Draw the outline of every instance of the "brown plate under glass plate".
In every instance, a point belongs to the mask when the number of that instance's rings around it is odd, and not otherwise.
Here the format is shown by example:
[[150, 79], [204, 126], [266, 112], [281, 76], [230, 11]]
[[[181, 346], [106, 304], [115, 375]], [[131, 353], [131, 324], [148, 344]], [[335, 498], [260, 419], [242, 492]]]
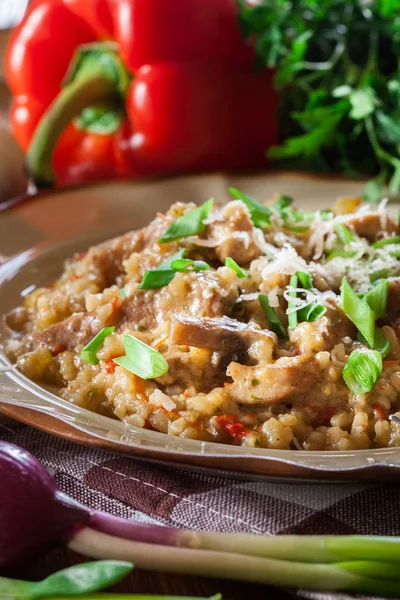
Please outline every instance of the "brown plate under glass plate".
[[[0, 214], [0, 255], [7, 260], [0, 268], [0, 310], [3, 315], [21, 302], [21, 297], [36, 287], [48, 284], [60, 274], [64, 259], [114, 235], [147, 225], [157, 211], [164, 211], [177, 200], [201, 203], [211, 197], [223, 202], [228, 199], [227, 187], [234, 186], [260, 199], [266, 199], [276, 192], [294, 196], [298, 205], [306, 211], [330, 207], [339, 195], [359, 196], [363, 185], [359, 182], [297, 175], [269, 173], [250, 177], [216, 175], [194, 176], [143, 182], [122, 182], [98, 184], [78, 188], [42, 192], [32, 199], [16, 203], [13, 208]], [[51, 434], [82, 444], [152, 460], [252, 479], [259, 478], [320, 481], [395, 478], [400, 476], [400, 448], [390, 448], [350, 451], [301, 451], [257, 449], [190, 440], [134, 427], [75, 406], [29, 380], [12, 367], [0, 348], [0, 412]], [[7, 332], [2, 322], [0, 328], [0, 344], [4, 342]], [[397, 213], [397, 205], [393, 205], [393, 212]]]

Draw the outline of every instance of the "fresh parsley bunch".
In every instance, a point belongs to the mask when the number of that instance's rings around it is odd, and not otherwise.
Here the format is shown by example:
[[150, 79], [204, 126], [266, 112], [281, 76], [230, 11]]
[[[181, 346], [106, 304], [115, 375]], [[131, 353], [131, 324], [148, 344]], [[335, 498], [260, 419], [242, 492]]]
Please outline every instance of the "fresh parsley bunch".
[[388, 182], [391, 193], [398, 193], [400, 189], [400, 0], [251, 0], [238, 0], [240, 9], [240, 22], [244, 36], [254, 40], [259, 63], [276, 70], [275, 81], [281, 92], [280, 115], [281, 145], [270, 150], [269, 156], [285, 166], [331, 172], [338, 171], [352, 176], [375, 175], [365, 188], [365, 199], [376, 201], [382, 196], [384, 184]]

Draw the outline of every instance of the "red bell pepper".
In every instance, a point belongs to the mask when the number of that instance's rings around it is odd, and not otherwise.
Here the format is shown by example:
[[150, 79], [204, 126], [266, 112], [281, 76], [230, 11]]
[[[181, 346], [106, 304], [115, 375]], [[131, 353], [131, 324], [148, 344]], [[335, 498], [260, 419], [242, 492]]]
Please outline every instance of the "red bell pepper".
[[11, 122], [16, 139], [27, 154], [27, 166], [38, 185], [78, 183], [84, 180], [190, 171], [262, 167], [265, 163], [265, 151], [277, 140], [276, 99], [269, 71], [254, 72], [252, 50], [242, 41], [236, 19], [235, 0], [41, 0], [35, 0], [20, 25], [12, 34], [6, 57], [6, 77], [13, 96]]

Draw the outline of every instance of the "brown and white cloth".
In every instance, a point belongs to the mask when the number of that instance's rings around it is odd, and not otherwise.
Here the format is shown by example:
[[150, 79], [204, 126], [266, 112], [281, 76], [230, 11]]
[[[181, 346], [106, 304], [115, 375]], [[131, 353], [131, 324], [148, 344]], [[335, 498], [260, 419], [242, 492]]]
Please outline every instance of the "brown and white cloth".
[[[361, 484], [338, 483], [322, 485], [251, 482], [192, 472], [124, 457], [100, 450], [87, 448], [68, 442], [0, 417], [0, 438], [23, 447], [37, 457], [53, 476], [60, 488], [72, 497], [91, 508], [108, 512], [120, 517], [150, 523], [157, 523], [169, 526], [226, 532], [246, 532], [265, 535], [286, 534], [345, 534], [400, 535], [400, 486], [387, 483]], [[326, 600], [348, 598], [341, 594], [324, 594], [302, 591], [297, 592], [297, 597]]]

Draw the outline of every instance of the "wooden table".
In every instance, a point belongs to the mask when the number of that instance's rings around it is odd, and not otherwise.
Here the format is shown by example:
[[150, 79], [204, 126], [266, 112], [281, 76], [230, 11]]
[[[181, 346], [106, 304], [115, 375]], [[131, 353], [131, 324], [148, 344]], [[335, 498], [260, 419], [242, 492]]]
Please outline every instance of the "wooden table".
[[[111, 589], [114, 593], [129, 593], [181, 595], [195, 597], [210, 597], [218, 592], [223, 595], [223, 600], [242, 600], [247, 597], [252, 600], [265, 600], [269, 598], [276, 600], [289, 600], [294, 597], [281, 590], [265, 586], [229, 581], [186, 576], [173, 575], [164, 573], [136, 570], [122, 582]], [[39, 580], [58, 570], [83, 562], [88, 559], [71, 551], [63, 549], [57, 549], [11, 573], [9, 575], [20, 579]]]

